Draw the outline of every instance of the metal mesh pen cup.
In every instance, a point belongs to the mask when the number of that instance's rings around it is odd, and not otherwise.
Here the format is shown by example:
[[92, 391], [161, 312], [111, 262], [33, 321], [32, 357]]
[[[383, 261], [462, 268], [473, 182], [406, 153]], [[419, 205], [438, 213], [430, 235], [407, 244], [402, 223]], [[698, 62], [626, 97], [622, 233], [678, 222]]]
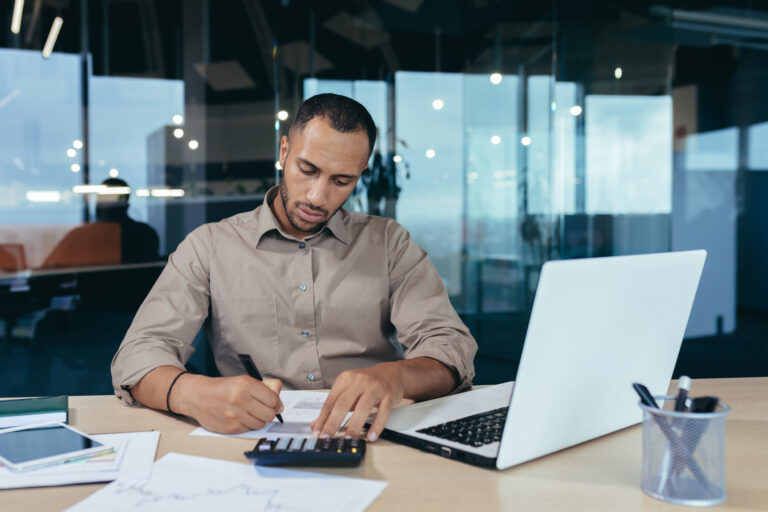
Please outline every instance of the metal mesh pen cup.
[[[658, 499], [678, 504], [696, 506], [709, 506], [721, 503], [726, 500], [725, 483], [725, 419], [731, 408], [720, 402], [713, 413], [693, 413], [651, 408], [640, 403], [643, 413], [643, 452], [642, 489], [647, 494]], [[675, 396], [655, 396], [656, 402], [673, 405]]]

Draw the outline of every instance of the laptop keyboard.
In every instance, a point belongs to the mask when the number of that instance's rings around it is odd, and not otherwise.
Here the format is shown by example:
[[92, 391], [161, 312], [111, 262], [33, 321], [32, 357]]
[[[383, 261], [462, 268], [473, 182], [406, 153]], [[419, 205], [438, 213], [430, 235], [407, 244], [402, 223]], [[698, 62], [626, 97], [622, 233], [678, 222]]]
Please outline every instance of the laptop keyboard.
[[430, 435], [474, 447], [478, 447], [500, 441], [507, 414], [508, 406], [490, 411], [466, 417], [418, 430], [417, 432]]

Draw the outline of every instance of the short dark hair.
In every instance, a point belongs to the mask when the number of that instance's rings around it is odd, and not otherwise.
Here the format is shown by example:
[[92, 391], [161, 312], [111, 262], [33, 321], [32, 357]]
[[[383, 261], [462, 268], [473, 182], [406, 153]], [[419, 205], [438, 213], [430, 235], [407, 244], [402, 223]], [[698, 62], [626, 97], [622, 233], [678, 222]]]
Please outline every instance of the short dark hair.
[[324, 118], [334, 130], [344, 133], [365, 130], [369, 143], [369, 154], [373, 152], [376, 136], [376, 126], [370, 114], [362, 104], [348, 97], [331, 93], [325, 93], [310, 97], [301, 104], [291, 127], [291, 132], [295, 129], [303, 130], [306, 125], [313, 119], [317, 117]]

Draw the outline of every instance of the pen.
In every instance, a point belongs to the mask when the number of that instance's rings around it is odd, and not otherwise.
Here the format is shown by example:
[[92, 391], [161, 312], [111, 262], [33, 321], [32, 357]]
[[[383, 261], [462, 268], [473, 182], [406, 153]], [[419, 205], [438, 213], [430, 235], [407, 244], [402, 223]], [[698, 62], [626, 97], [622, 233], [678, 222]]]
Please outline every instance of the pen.
[[[708, 489], [712, 485], [705, 475], [687, 447], [677, 435], [672, 427], [664, 418], [653, 414], [653, 418], [667, 439], [672, 452], [672, 472], [676, 474], [676, 467], [677, 463], [681, 463], [689, 468], [696, 479], [704, 486]], [[632, 386], [640, 397], [642, 403], [649, 407], [658, 409], [658, 405], [646, 386], [638, 383], [633, 383]]]
[[[247, 373], [252, 377], [260, 381], [263, 380], [260, 373], [257, 368], [250, 355], [248, 354], [238, 354], [238, 358], [239, 358]], [[280, 414], [276, 414], [276, 417], [282, 425], [285, 422]]]
[[686, 399], [691, 385], [691, 381], [690, 377], [686, 376], [681, 376], [679, 380], [678, 387], [678, 394], [675, 402], [675, 406], [674, 410], [677, 412], [684, 412], [686, 409]]

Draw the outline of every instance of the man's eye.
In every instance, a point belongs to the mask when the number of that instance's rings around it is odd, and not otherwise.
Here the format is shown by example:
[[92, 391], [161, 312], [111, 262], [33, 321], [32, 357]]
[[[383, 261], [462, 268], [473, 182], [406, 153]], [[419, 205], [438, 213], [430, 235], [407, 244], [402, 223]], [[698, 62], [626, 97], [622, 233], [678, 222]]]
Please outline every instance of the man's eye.
[[315, 172], [313, 170], [301, 169], [300, 168], [301, 172], [302, 172], [307, 175], [311, 175]]
[[336, 184], [340, 186], [345, 186], [349, 184], [351, 182], [342, 180], [336, 180]]

